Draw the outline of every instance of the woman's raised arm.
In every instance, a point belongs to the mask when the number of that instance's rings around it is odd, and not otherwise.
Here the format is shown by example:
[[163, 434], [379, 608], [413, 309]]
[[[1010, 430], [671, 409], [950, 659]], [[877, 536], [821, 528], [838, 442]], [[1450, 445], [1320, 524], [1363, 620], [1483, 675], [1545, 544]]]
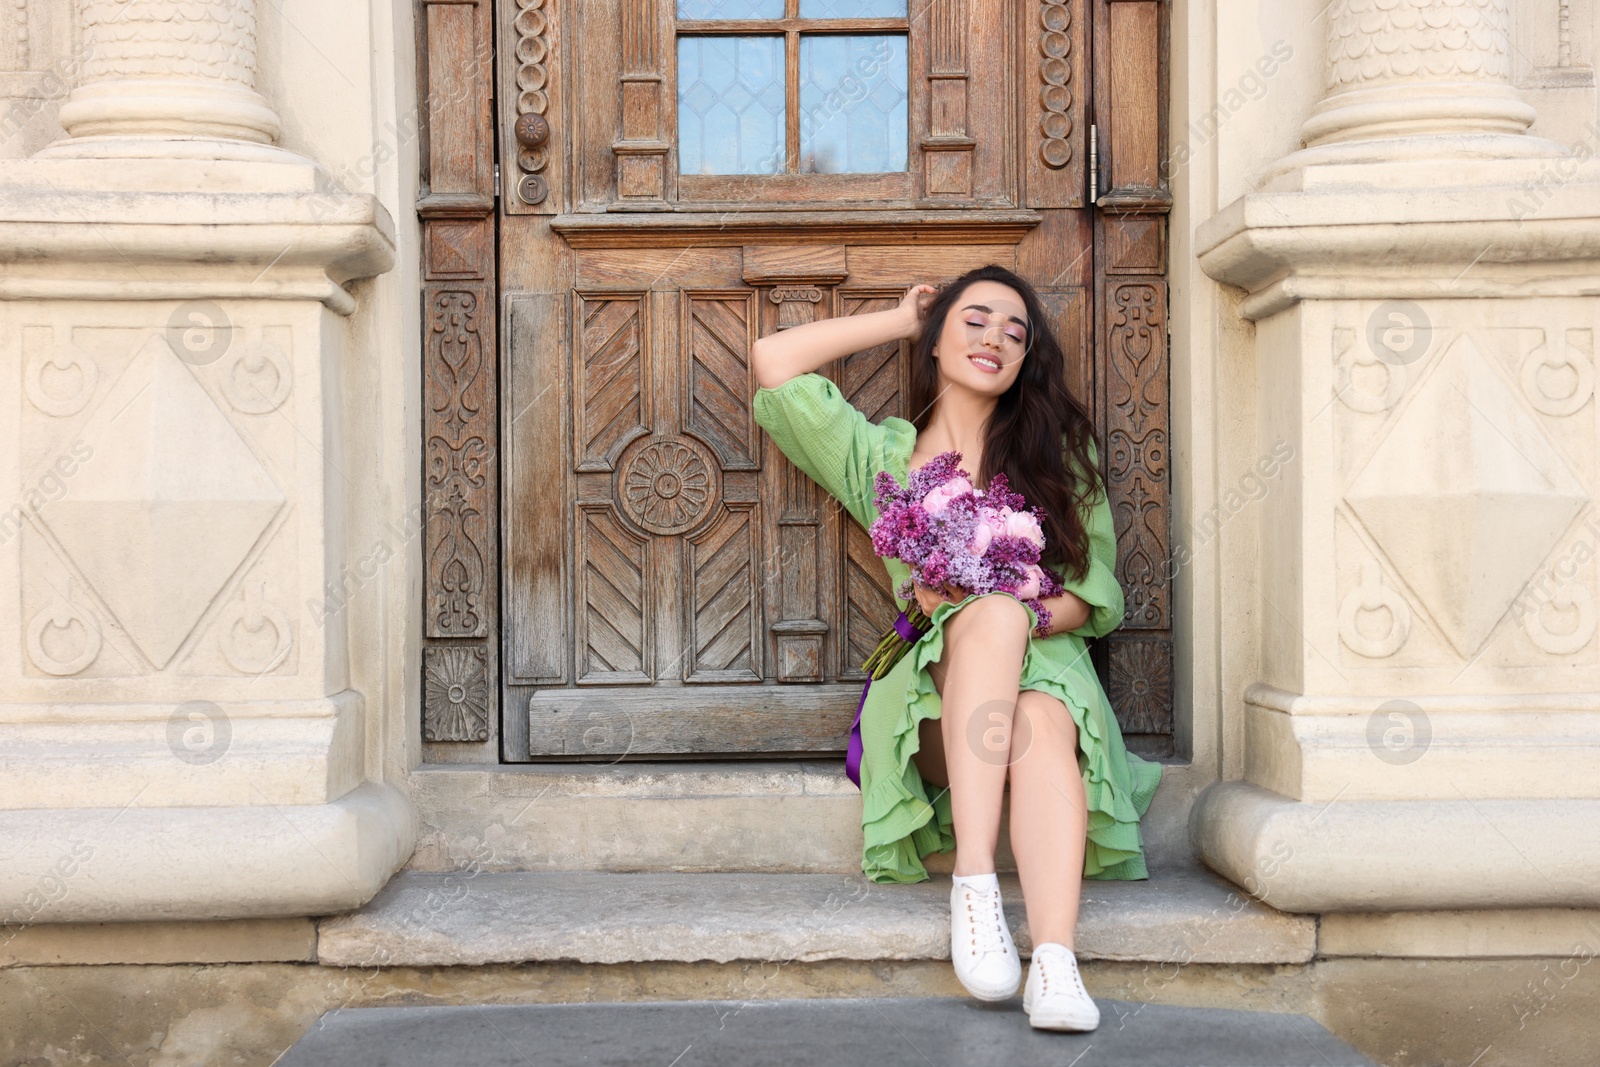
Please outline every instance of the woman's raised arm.
[[758, 339], [750, 351], [751, 364], [759, 386], [775, 389], [794, 377], [816, 370], [832, 360], [895, 340], [916, 338], [935, 292], [932, 285], [920, 284], [911, 287], [897, 307], [881, 311], [820, 320], [804, 324]]

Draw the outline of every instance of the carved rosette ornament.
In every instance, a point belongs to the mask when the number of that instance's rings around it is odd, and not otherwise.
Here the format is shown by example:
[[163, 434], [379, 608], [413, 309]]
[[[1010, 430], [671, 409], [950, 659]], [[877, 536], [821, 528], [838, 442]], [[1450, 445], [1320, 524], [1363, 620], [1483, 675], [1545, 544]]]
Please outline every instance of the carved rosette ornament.
[[428, 741], [486, 741], [489, 737], [490, 702], [486, 651], [480, 647], [447, 646], [424, 648], [424, 738]]
[[713, 457], [688, 437], [652, 438], [631, 451], [619, 465], [617, 499], [627, 517], [648, 531], [664, 535], [683, 533], [701, 523], [710, 513], [719, 495], [716, 480], [717, 465]]
[[73, 138], [104, 136], [204, 137], [272, 143], [279, 132], [279, 119], [256, 90], [256, 12], [253, 0], [81, 0], [81, 27], [85, 51], [84, 80], [61, 107], [60, 122]]
[[1120, 728], [1127, 734], [1171, 732], [1174, 689], [1174, 679], [1171, 643], [1161, 638], [1142, 638], [1118, 642], [1111, 646], [1109, 656], [1109, 697], [1116, 712]]
[[1506, 0], [1335, 0], [1328, 13], [1326, 96], [1305, 125], [1302, 135], [1309, 146], [1423, 135], [1524, 135], [1536, 115], [1517, 95], [1510, 82], [1510, 18]]

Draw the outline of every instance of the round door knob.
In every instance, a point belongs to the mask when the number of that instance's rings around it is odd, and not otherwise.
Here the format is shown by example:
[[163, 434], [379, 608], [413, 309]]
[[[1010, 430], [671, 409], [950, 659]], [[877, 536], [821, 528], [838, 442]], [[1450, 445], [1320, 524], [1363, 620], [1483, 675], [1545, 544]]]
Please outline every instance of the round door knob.
[[514, 126], [514, 134], [518, 142], [525, 147], [536, 147], [543, 144], [548, 140], [550, 133], [549, 123], [543, 115], [530, 112], [518, 116]]

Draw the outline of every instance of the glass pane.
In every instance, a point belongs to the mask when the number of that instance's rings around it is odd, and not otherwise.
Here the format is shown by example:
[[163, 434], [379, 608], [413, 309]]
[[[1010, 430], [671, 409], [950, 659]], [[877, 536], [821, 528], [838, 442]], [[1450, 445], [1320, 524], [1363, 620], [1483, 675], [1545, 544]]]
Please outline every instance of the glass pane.
[[801, 0], [799, 16], [809, 18], [846, 18], [907, 17], [907, 0]]
[[[784, 14], [784, 0], [677, 0], [677, 18], [682, 19], [729, 19], [782, 18]], [[900, 5], [904, 11], [903, 0]]]
[[880, 173], [906, 170], [908, 129], [907, 106], [908, 65], [904, 36], [820, 36], [802, 36], [800, 54], [800, 171], [823, 173]]
[[781, 173], [785, 166], [784, 46], [782, 37], [682, 37], [678, 43], [678, 94], [679, 162], [681, 173], [722, 174], [752, 174]]

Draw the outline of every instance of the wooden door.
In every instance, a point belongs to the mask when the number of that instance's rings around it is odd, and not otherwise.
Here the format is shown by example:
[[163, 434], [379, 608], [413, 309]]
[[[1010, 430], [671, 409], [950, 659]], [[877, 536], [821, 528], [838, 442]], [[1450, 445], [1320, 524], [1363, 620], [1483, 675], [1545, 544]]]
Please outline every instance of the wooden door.
[[[430, 185], [426, 194], [425, 395], [428, 508], [424, 718], [429, 758], [508, 760], [836, 753], [841, 750], [863, 681], [859, 665], [895, 612], [885, 576], [863, 532], [774, 448], [751, 417], [750, 344], [760, 335], [822, 317], [889, 307], [912, 282], [937, 282], [989, 261], [1008, 265], [1038, 285], [1068, 348], [1086, 352], [1071, 387], [1093, 402], [1107, 436], [1107, 473], [1119, 519], [1131, 631], [1099, 651], [1109, 686], [1128, 691], [1130, 744], [1147, 752], [1171, 751], [1171, 613], [1162, 582], [1167, 556], [1164, 182], [1161, 167], [1165, 5], [1145, 0], [500, 0], [496, 72], [469, 101], [430, 109], [428, 164], [462, 176], [478, 198]], [[839, 360], [823, 370], [873, 420], [905, 411], [905, 345], [894, 344]], [[430, 3], [423, 78], [450, 82], [489, 26], [487, 0]], [[458, 739], [464, 678], [477, 684], [501, 713]], [[1091, 206], [1090, 121], [1098, 109], [1102, 120], [1101, 210]], [[1136, 32], [1149, 40], [1096, 69], [1090, 51]], [[474, 278], [444, 277], [451, 253], [485, 265]], [[499, 167], [494, 209], [483, 209], [482, 161]], [[468, 423], [481, 428], [485, 451], [470, 457]], [[436, 141], [447, 111], [462, 120]]]

